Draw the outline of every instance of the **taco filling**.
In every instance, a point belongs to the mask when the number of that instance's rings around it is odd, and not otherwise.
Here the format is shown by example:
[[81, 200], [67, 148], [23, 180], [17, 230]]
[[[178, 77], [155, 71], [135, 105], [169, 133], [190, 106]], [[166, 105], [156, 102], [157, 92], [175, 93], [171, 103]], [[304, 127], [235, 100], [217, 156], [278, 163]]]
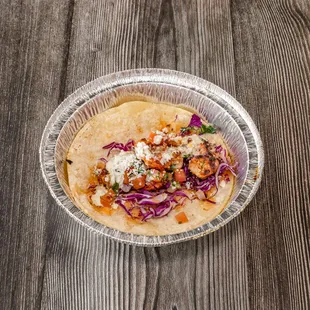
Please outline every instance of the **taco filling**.
[[[161, 120], [153, 127], [148, 124], [148, 130], [140, 130], [140, 137], [130, 136], [130, 130], [126, 133], [127, 140], [116, 140], [100, 146], [101, 156], [96, 158], [92, 155], [93, 164], [88, 170], [88, 176], [84, 177], [84, 188], [79, 187], [77, 198], [82, 204], [86, 204], [95, 211], [106, 217], [103, 223], [121, 230], [150, 235], [179, 232], [183, 230], [172, 228], [178, 225], [192, 228], [206, 221], [208, 217], [203, 218], [203, 210], [208, 211], [215, 209], [209, 215], [213, 218], [221, 211], [227, 202], [231, 193], [236, 172], [236, 166], [225, 144], [214, 126], [204, 121], [197, 115], [181, 109], [177, 109], [171, 106], [166, 106], [166, 110], [170, 108], [177, 110], [173, 120], [169, 122]], [[71, 162], [68, 169], [72, 169], [80, 145], [69, 151], [68, 158]], [[70, 178], [69, 172], [70, 187], [76, 192], [77, 180]], [[146, 225], [146, 230], [134, 227]], [[117, 221], [121, 215], [123, 218], [117, 226]], [[164, 223], [163, 229], [160, 228], [160, 222]], [[115, 217], [109, 225], [109, 219]], [[86, 199], [80, 199], [83, 195]], [[87, 212], [94, 215], [94, 212]]]

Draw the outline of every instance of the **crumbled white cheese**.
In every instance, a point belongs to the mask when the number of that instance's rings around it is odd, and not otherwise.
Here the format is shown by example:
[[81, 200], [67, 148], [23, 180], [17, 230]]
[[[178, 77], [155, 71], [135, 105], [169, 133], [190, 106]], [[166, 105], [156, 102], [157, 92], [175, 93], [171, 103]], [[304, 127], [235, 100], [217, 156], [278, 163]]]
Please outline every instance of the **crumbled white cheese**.
[[153, 140], [156, 145], [159, 145], [162, 141], [163, 137], [160, 135], [156, 135]]
[[191, 183], [190, 182], [186, 182], [185, 185], [187, 189], [190, 189], [191, 187]]
[[157, 130], [155, 131], [156, 135], [164, 136], [165, 135], [164, 132]]
[[136, 146], [135, 147], [135, 153], [138, 159], [144, 159], [149, 160], [155, 156], [151, 153], [151, 152], [148, 145], [143, 142], [138, 142]]
[[200, 146], [203, 142], [203, 141], [198, 135], [194, 134], [195, 135], [186, 136], [182, 138], [182, 144], [177, 148], [179, 152], [183, 155], [188, 155], [192, 154], [194, 155], [199, 154], [199, 150]]
[[154, 169], [151, 169], [147, 171], [146, 177], [146, 181], [147, 183], [157, 179], [157, 180], [160, 179], [160, 172], [158, 170]]
[[103, 169], [94, 169], [94, 173], [97, 177], [98, 176], [101, 174], [102, 170]]
[[172, 159], [172, 154], [170, 154], [166, 152], [162, 154], [162, 157], [160, 161], [163, 165], [168, 162]]
[[93, 203], [97, 206], [102, 206], [101, 202], [100, 201], [100, 197], [106, 194], [107, 193], [107, 189], [103, 186], [102, 185], [98, 185], [97, 187], [96, 185], [96, 190], [95, 194], [91, 197]]
[[182, 137], [178, 136], [174, 137], [171, 137], [169, 140], [176, 142], [177, 145], [181, 145], [183, 140], [182, 141]]
[[106, 167], [110, 175], [110, 184], [112, 185], [117, 182], [119, 185], [119, 187], [122, 187], [124, 179], [124, 174], [127, 169], [131, 166], [132, 166], [134, 161], [136, 160], [136, 155], [132, 152], [127, 152], [121, 151], [121, 152], [107, 162]]
[[146, 173], [146, 167], [144, 163], [140, 160], [136, 158], [132, 165], [132, 170], [131, 168], [128, 172], [129, 181], [131, 182], [131, 181], [140, 177]]
[[170, 188], [173, 190], [175, 190], [179, 188], [180, 188], [180, 183], [175, 181], [174, 181], [172, 182], [171, 183]]
[[223, 179], [219, 184], [220, 187], [224, 188], [226, 185], [226, 183]]
[[163, 165], [170, 161], [173, 157], [173, 154], [179, 151], [178, 150], [178, 149], [174, 147], [170, 147], [168, 148], [162, 153], [162, 157], [160, 161], [161, 164]]
[[113, 209], [117, 209], [119, 206], [118, 204], [114, 203], [112, 203], [112, 207]]
[[162, 132], [166, 134], [167, 134], [169, 130], [168, 129], [167, 127], [166, 127], [162, 129]]

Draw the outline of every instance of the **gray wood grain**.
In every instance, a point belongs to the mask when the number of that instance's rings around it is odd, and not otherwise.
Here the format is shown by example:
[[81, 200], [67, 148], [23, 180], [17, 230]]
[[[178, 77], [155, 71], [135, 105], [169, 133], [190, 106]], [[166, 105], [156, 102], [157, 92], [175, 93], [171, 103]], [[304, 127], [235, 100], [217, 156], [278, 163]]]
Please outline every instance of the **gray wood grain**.
[[41, 134], [48, 118], [59, 103], [62, 73], [62, 62], [66, 44], [66, 24], [68, 4], [62, 1], [25, 1], [2, 1], [1, 6], [0, 85], [0, 135], [1, 139], [0, 148], [1, 159], [0, 166], [0, 176], [1, 182], [0, 199], [1, 203], [0, 214], [0, 287], [0, 309], [31, 309], [40, 307], [44, 274], [46, 247], [49, 242], [49, 238], [46, 229], [48, 207], [53, 208], [55, 204], [47, 192], [40, 175], [38, 149]]
[[[309, 175], [310, 151], [309, 44], [310, 6], [307, 0], [260, 1], [222, 0], [176, 1], [126, 0], [98, 1], [78, 0], [54, 1], [40, 0], [1, 2], [1, 22], [0, 79], [1, 86], [0, 119], [1, 188], [0, 229], [0, 304], [3, 309], [262, 309], [310, 309]], [[41, 134], [48, 117], [65, 96], [92, 79], [115, 71], [142, 67], [158, 67], [174, 69], [191, 73], [215, 83], [234, 95], [247, 109], [259, 127], [266, 148], [266, 166], [262, 185], [254, 200], [240, 216], [218, 231], [201, 239], [163, 248], [138, 248], [117, 243], [95, 235], [80, 226], [60, 209], [49, 195], [40, 175], [37, 151]]]
[[[302, 1], [264, 1], [254, 2], [249, 8], [241, 1], [235, 1], [233, 5], [233, 28], [235, 47], [235, 65], [237, 98], [242, 102], [254, 118], [261, 132], [266, 152], [266, 162], [265, 175], [260, 191], [249, 208], [244, 212], [245, 228], [248, 233], [247, 242], [247, 256], [250, 304], [258, 308], [269, 308], [292, 309], [310, 309], [309, 293], [310, 275], [309, 267], [310, 255], [310, 219], [309, 215], [310, 195], [309, 173], [310, 149], [310, 95], [309, 90], [310, 82], [309, 33], [310, 3]], [[253, 72], [245, 78], [244, 72]]]

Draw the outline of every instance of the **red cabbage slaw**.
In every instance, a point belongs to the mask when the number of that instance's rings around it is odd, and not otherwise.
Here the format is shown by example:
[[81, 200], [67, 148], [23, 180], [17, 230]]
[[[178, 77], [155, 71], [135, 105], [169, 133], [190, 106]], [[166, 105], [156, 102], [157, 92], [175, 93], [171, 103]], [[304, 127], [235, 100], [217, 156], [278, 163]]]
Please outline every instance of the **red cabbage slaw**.
[[194, 114], [193, 115], [191, 118], [190, 122], [187, 127], [196, 127], [200, 128], [202, 126], [202, 122], [200, 117], [198, 115]]
[[[186, 180], [185, 184], [175, 191], [171, 193], [164, 188], [156, 192], [152, 192], [144, 190], [140, 190], [127, 193], [123, 192], [119, 194], [115, 202], [123, 208], [127, 214], [133, 217], [132, 212], [133, 209], [138, 208], [142, 216], [142, 221], [145, 221], [151, 218], [159, 218], [168, 214], [172, 209], [178, 205], [182, 205], [188, 198], [190, 200], [197, 199], [201, 200], [198, 195], [190, 191], [193, 190], [205, 192], [211, 190], [214, 185], [216, 189], [211, 197], [206, 197], [202, 200], [208, 201], [209, 203], [216, 204], [216, 202], [210, 199], [218, 192], [219, 184], [219, 177], [223, 176], [224, 172], [228, 170], [235, 176], [234, 167], [226, 163], [222, 163], [218, 168], [216, 174], [211, 176], [204, 180], [201, 180], [197, 177], [189, 173]], [[130, 207], [126, 207], [125, 202], [130, 202]]]
[[109, 149], [108, 156], [107, 154], [108, 158], [110, 154], [113, 149], [117, 149], [122, 150], [126, 152], [127, 151], [131, 151], [133, 149], [134, 145], [134, 140], [130, 139], [125, 145], [122, 143], [113, 142], [103, 147], [103, 149]]

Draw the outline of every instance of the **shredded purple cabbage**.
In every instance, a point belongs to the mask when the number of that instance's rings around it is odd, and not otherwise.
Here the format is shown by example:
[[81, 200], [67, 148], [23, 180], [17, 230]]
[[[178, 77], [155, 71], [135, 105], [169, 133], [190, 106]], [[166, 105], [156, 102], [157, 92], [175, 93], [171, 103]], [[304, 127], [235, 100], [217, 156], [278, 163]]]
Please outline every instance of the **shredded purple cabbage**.
[[199, 127], [199, 129], [202, 125], [202, 122], [200, 117], [198, 115], [194, 114], [193, 114], [189, 124], [188, 127]]
[[107, 145], [103, 146], [103, 149], [109, 149], [108, 155], [107, 155], [109, 158], [110, 153], [113, 149], [117, 149], [122, 150], [126, 152], [126, 151], [130, 151], [132, 150], [134, 145], [134, 141], [131, 139], [129, 139], [127, 143], [125, 145], [122, 143], [113, 142]]
[[216, 202], [209, 199], [206, 199], [206, 201], [210, 202], [208, 203], [216, 204]]
[[166, 215], [172, 210], [174, 206], [172, 202], [165, 202], [156, 208], [150, 207], [148, 212], [143, 215], [142, 221], [146, 221], [151, 218], [158, 218], [162, 217]]
[[118, 200], [115, 200], [115, 204], [116, 203], [123, 208], [126, 213], [130, 216], [132, 217], [132, 214], [131, 213], [126, 207], [120, 199], [116, 199]]
[[144, 189], [140, 189], [138, 192], [138, 193], [146, 195], [149, 195], [150, 197], [156, 195], [157, 193], [149, 191]]
[[151, 198], [145, 198], [139, 201], [138, 202], [139, 205], [158, 205], [167, 199], [168, 195], [169, 194], [162, 193], [164, 194], [160, 194]]
[[[189, 184], [189, 189], [200, 190], [204, 192], [208, 191], [215, 186], [216, 190], [211, 197], [209, 197], [205, 200], [213, 204], [217, 203], [208, 198], [211, 198], [217, 193], [219, 185], [219, 176], [223, 174], [228, 169], [235, 177], [236, 175], [234, 170], [237, 165], [231, 166], [228, 163], [222, 162], [219, 166], [216, 173], [204, 180], [199, 179], [199, 178], [191, 173], [186, 165], [184, 168], [187, 178], [182, 188], [171, 193], [166, 192], [170, 185], [169, 181], [164, 188], [156, 192], [152, 192], [142, 189], [137, 192], [127, 193], [121, 193], [115, 202], [123, 208], [128, 215], [132, 217], [131, 210], [135, 208], [138, 208], [142, 217], [142, 221], [146, 221], [152, 218], [159, 218], [167, 215], [177, 204], [183, 204], [184, 200], [189, 199], [191, 200], [197, 197], [184, 191], [184, 185]], [[133, 207], [129, 209], [124, 205], [124, 201], [130, 201], [133, 203]], [[229, 177], [225, 175], [225, 182], [229, 181]], [[180, 197], [177, 201], [176, 197]]]
[[154, 197], [151, 195], [139, 193], [129, 193], [131, 194], [123, 195], [122, 198], [123, 199], [127, 201], [128, 199], [129, 201], [131, 200], [148, 199]]
[[168, 206], [168, 204], [165, 204], [157, 208], [156, 207], [155, 214], [157, 218], [162, 217], [166, 215], [172, 210], [173, 206], [170, 202]]
[[186, 194], [185, 192], [181, 191], [177, 191], [175, 192], [174, 192], [172, 196], [174, 200], [175, 195], [176, 196], [179, 196], [187, 198], [191, 200], [192, 197]]
[[162, 188], [167, 189], [171, 186], [171, 182], [166, 182], [168, 183], [164, 184], [164, 187]]
[[221, 153], [223, 149], [224, 148], [220, 145], [219, 145], [215, 147], [215, 152], [217, 153]]
[[131, 190], [132, 186], [128, 185], [126, 185], [124, 184], [121, 188], [122, 191], [126, 193], [127, 193]]
[[[152, 192], [144, 190], [137, 192], [127, 194], [123, 194], [119, 196], [121, 198], [114, 201], [123, 208], [128, 215], [132, 217], [131, 213], [122, 202], [125, 201], [131, 201], [135, 204], [133, 208], [139, 208], [142, 217], [142, 221], [146, 221], [152, 218], [159, 218], [166, 215], [178, 204], [183, 203], [177, 201], [174, 197], [183, 197], [183, 201], [186, 199], [192, 200], [194, 197], [188, 194], [182, 190], [178, 190], [172, 193], [166, 193], [167, 188], [159, 193], [157, 192]], [[216, 174], [211, 176], [204, 180], [202, 180], [188, 172], [187, 180], [190, 184], [191, 189], [201, 190], [205, 192], [215, 186], [217, 191], [212, 196], [212, 197], [218, 192], [218, 177], [226, 170], [230, 170], [235, 175], [236, 175], [234, 171], [235, 166], [231, 166], [226, 163], [221, 163], [218, 168]], [[206, 201], [215, 204], [217, 203], [207, 198]]]
[[[143, 216], [142, 221], [146, 221], [151, 218], [157, 218], [162, 217], [168, 214], [178, 203], [175, 199], [176, 196], [187, 198], [191, 198], [185, 193], [181, 191], [177, 191], [170, 194], [166, 193], [162, 193], [154, 196], [154, 192], [152, 196], [147, 194], [137, 193], [126, 194], [120, 195], [118, 200], [114, 201], [121, 206], [125, 211], [128, 215], [132, 216], [131, 212], [126, 207], [123, 202], [126, 201], [132, 201], [134, 204], [134, 208], [139, 208], [141, 215]], [[147, 208], [147, 210], [144, 209]]]
[[183, 169], [187, 178], [188, 177], [190, 176], [190, 172], [188, 166], [189, 165], [184, 165], [184, 168]]

